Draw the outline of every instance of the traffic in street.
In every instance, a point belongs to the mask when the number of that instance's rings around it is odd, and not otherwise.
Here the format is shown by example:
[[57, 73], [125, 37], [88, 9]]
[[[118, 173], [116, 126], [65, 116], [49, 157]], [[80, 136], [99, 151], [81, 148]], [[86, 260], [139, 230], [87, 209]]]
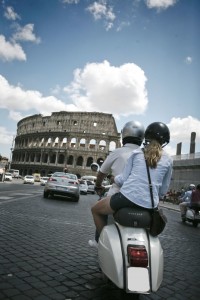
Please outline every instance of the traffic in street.
[[[95, 300], [134, 299], [134, 295], [127, 295], [113, 284], [102, 276], [97, 262], [97, 249], [88, 246], [88, 240], [93, 238], [95, 230], [91, 213], [91, 206], [99, 199], [96, 194], [81, 194], [78, 202], [59, 197], [51, 198], [43, 198], [44, 187], [38, 183], [25, 185], [21, 179], [15, 179], [11, 182], [0, 182], [0, 300], [47, 300], [51, 299], [80, 300], [90, 299]], [[182, 223], [179, 212], [172, 207], [163, 209], [168, 219], [167, 227], [159, 237], [164, 251], [164, 277], [161, 286], [157, 292], [147, 295], [140, 295], [140, 300], [153, 299], [169, 299], [196, 300], [200, 298], [199, 278], [200, 274], [200, 258], [199, 254], [200, 240], [200, 225], [196, 229], [190, 223]]]

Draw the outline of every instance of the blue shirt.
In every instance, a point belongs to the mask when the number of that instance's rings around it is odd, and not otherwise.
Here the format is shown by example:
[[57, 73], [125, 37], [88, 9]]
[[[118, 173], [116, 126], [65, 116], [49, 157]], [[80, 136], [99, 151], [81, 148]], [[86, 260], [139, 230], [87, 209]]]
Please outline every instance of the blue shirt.
[[[139, 148], [133, 151], [131, 156], [129, 158], [123, 172], [115, 177], [116, 184], [120, 186], [120, 192], [128, 199], [134, 203], [140, 206], [147, 208], [152, 208], [147, 171], [143, 151]], [[161, 158], [157, 164], [157, 168], [149, 168], [152, 185], [153, 191], [154, 203], [154, 207], [157, 207], [159, 202], [159, 198], [164, 196], [167, 192], [169, 188], [172, 173], [172, 169], [173, 163], [172, 158], [163, 150]]]
[[187, 190], [189, 191], [186, 191], [184, 195], [181, 199], [181, 202], [186, 202], [190, 204], [191, 200], [192, 190]]

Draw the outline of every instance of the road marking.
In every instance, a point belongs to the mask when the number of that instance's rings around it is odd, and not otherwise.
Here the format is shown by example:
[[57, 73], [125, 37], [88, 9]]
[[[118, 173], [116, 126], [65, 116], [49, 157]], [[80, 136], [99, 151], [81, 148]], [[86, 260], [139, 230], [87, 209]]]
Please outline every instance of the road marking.
[[4, 196], [0, 196], [0, 200], [8, 200], [14, 198], [12, 197]]
[[[11, 202], [23, 200], [27, 198], [27, 195], [25, 194], [23, 194], [24, 197], [19, 198], [9, 197], [11, 198], [7, 197], [8, 198], [10, 199], [5, 199], [5, 196], [4, 199], [0, 198], [0, 200], [7, 200], [5, 201], [0, 202], [0, 205], [5, 204]], [[39, 196], [36, 194], [37, 195], [33, 194], [28, 194], [29, 198], [26, 200], [31, 200], [29, 199]]]

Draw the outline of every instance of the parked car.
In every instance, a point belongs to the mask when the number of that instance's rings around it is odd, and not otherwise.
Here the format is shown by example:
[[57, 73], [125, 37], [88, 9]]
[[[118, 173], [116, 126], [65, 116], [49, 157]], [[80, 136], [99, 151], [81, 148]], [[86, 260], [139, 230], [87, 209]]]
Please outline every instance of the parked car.
[[40, 180], [40, 185], [43, 186], [44, 186], [49, 178], [50, 177], [41, 177]]
[[8, 172], [6, 172], [4, 178], [5, 181], [12, 181], [12, 174]]
[[23, 183], [26, 184], [34, 184], [34, 176], [30, 175], [26, 175], [25, 177], [24, 175], [24, 179]]
[[79, 181], [80, 189], [80, 194], [85, 194], [86, 195], [88, 191], [88, 187], [87, 182], [86, 180], [81, 180]]
[[95, 194], [95, 189], [94, 191], [95, 183], [93, 181], [87, 180], [88, 190], [87, 192], [93, 194]]
[[52, 197], [56, 195], [61, 196], [72, 199], [77, 202], [79, 201], [80, 193], [80, 191], [78, 179], [76, 175], [68, 173], [60, 172], [57, 172], [53, 173], [51, 177], [50, 177], [45, 185], [43, 195], [44, 198], [48, 198], [49, 194]]

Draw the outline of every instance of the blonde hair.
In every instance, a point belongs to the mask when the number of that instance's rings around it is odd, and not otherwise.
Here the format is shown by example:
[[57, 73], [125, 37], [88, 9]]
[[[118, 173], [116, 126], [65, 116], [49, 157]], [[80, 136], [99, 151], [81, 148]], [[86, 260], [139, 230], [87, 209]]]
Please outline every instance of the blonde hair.
[[152, 140], [144, 149], [144, 154], [145, 158], [147, 161], [148, 166], [152, 168], [156, 168], [157, 166], [157, 164], [160, 159], [162, 155], [162, 151], [163, 151], [161, 146], [158, 141], [154, 140]]

